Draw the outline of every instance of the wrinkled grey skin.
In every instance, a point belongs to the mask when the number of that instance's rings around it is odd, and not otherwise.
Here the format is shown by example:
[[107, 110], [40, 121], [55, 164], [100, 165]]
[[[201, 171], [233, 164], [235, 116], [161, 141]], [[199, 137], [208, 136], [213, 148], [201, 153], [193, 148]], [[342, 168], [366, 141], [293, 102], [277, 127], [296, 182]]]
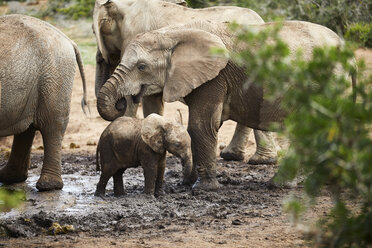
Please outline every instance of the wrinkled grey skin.
[[[224, 121], [230, 119], [249, 127], [261, 130], [269, 130], [273, 123], [281, 123], [286, 114], [280, 107], [280, 98], [270, 102], [265, 95], [266, 90], [254, 83], [244, 86], [249, 76], [244, 70], [225, 57], [210, 55], [211, 47], [231, 50], [237, 53], [242, 48], [234, 46], [234, 36], [225, 24], [203, 22], [197, 22], [192, 24], [168, 27], [138, 35], [127, 48], [120, 64], [111, 77], [100, 90], [97, 103], [101, 115], [112, 115], [116, 102], [124, 96], [131, 96], [135, 101], [146, 95], [162, 93], [166, 102], [171, 102], [183, 99], [189, 108], [189, 118], [188, 129], [192, 142], [193, 162], [199, 173], [199, 181], [194, 187], [209, 190], [218, 189], [219, 185], [216, 179], [216, 150], [218, 129]], [[296, 58], [296, 51], [300, 48], [305, 59], [311, 59], [314, 46], [340, 46], [344, 43], [335, 33], [323, 26], [306, 22], [294, 21], [282, 22], [282, 26], [278, 37], [288, 44], [291, 52], [291, 58]], [[276, 23], [267, 23], [259, 25], [249, 25], [248, 28], [258, 31], [277, 25]]]
[[[168, 0], [164, 1], [152, 0], [96, 0], [93, 17], [93, 29], [98, 43], [96, 62], [96, 83], [95, 81], [96, 96], [102, 86], [112, 74], [119, 63], [127, 45], [137, 34], [161, 28], [170, 25], [192, 22], [196, 20], [209, 20], [218, 22], [235, 21], [240, 24], [257, 24], [264, 23], [263, 19], [254, 11], [246, 8], [241, 8], [233, 6], [222, 6], [200, 9], [194, 9], [183, 7], [178, 5], [185, 5], [185, 1], [181, 0]], [[248, 161], [252, 164], [274, 164], [277, 160], [277, 156], [276, 147], [273, 139], [271, 133], [255, 130], [254, 133], [257, 147], [256, 152]], [[227, 160], [244, 160], [246, 153], [248, 142], [248, 137], [251, 129], [238, 123], [233, 138], [229, 145], [221, 151], [221, 157]], [[163, 100], [161, 94], [156, 94], [143, 97], [143, 112], [145, 117], [151, 113], [163, 114]], [[131, 98], [126, 98], [127, 106], [125, 115], [135, 117], [138, 105], [133, 102]], [[121, 109], [122, 114], [124, 114], [124, 100], [117, 103], [117, 109]], [[177, 5], [170, 3], [177, 3]]]
[[41, 132], [44, 145], [44, 159], [40, 177], [36, 185], [40, 191], [62, 189], [63, 183], [61, 176], [61, 144], [69, 118], [71, 93], [76, 66], [78, 64], [83, 82], [84, 96], [82, 102], [83, 110], [86, 103], [86, 83], [80, 54], [75, 43], [68, 38], [60, 31], [51, 25], [35, 18], [19, 15], [6, 15], [0, 17], [0, 82], [1, 86], [0, 119], [0, 137], [14, 135], [14, 139], [10, 157], [6, 165], [0, 167], [0, 182], [7, 184], [22, 182], [27, 179], [31, 148], [36, 129]]
[[191, 184], [197, 176], [196, 170], [192, 170], [191, 140], [187, 130], [181, 126], [165, 120], [162, 116], [155, 114], [151, 114], [143, 120], [129, 117], [119, 117], [108, 126], [101, 135], [97, 149], [97, 169], [102, 171], [95, 194], [97, 196], [104, 196], [107, 183], [112, 176], [114, 180], [114, 196], [120, 196], [124, 194], [123, 178], [122, 175], [127, 168], [136, 167], [140, 165], [143, 167], [145, 182], [145, 193], [157, 196], [161, 193], [165, 169], [166, 151], [170, 152], [181, 159], [183, 167], [183, 184]]

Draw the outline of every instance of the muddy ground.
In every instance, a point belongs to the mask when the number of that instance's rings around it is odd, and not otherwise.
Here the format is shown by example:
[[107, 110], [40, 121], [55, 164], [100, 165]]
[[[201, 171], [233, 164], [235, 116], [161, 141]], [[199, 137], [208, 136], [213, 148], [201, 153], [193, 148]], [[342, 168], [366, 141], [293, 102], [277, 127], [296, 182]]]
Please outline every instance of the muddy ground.
[[[282, 203], [292, 194], [301, 194], [301, 186], [293, 189], [284, 189], [272, 188], [268, 182], [275, 172], [277, 166], [261, 165], [250, 165], [245, 162], [230, 162], [222, 160], [217, 153], [218, 181], [224, 186], [217, 192], [195, 192], [189, 187], [181, 185], [182, 174], [180, 161], [171, 155], [167, 156], [167, 165], [164, 188], [165, 194], [157, 198], [147, 196], [143, 194], [144, 181], [141, 167], [127, 170], [124, 176], [126, 195], [120, 198], [114, 198], [112, 190], [112, 180], [108, 185], [105, 199], [93, 196], [100, 175], [95, 170], [95, 148], [100, 134], [108, 123], [101, 119], [96, 111], [94, 92], [94, 66], [87, 65], [86, 70], [89, 90], [88, 94], [92, 113], [88, 116], [84, 116], [80, 108], [80, 101], [82, 94], [80, 77], [76, 75], [73, 92], [70, 122], [63, 142], [62, 175], [65, 185], [62, 191], [46, 192], [38, 192], [35, 187], [41, 169], [43, 154], [40, 134], [35, 139], [32, 152], [32, 166], [29, 171], [29, 177], [25, 183], [13, 185], [12, 188], [23, 189], [28, 193], [23, 207], [0, 214], [0, 247], [180, 247], [295, 247], [308, 246], [303, 225], [294, 225], [282, 210]], [[309, 224], [313, 223], [319, 217], [325, 214], [331, 203], [328, 193], [324, 192], [315, 208], [307, 214], [303, 221]], [[175, 118], [181, 111], [184, 123], [187, 123], [187, 107], [179, 103], [166, 104], [166, 117]], [[230, 121], [224, 124], [219, 133], [219, 147], [223, 148], [229, 142], [236, 124]], [[0, 165], [5, 164], [11, 143], [11, 138], [0, 140]], [[366, 57], [371, 69], [372, 54], [371, 50], [358, 50], [357, 57]], [[247, 157], [253, 154], [255, 147], [253, 141], [249, 144]]]

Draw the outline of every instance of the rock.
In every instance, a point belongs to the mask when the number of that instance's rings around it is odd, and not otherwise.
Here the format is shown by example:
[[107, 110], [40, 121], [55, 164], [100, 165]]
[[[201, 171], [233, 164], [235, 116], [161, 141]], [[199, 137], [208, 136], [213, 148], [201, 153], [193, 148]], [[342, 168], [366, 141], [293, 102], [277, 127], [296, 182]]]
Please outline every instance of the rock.
[[236, 219], [232, 221], [232, 225], [242, 225], [243, 223], [241, 220], [237, 219]]

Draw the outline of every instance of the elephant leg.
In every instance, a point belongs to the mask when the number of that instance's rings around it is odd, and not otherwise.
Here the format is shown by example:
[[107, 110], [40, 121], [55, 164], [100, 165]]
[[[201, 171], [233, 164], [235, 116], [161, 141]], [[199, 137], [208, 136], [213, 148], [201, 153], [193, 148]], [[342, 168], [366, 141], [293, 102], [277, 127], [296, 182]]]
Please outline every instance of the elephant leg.
[[43, 164], [40, 177], [36, 185], [36, 187], [39, 191], [56, 190], [63, 188], [63, 183], [61, 175], [61, 157], [62, 141], [64, 134], [65, 128], [67, 124], [67, 120], [63, 128], [57, 129], [50, 128], [54, 126], [51, 124], [47, 125], [48, 127], [41, 130], [44, 146], [44, 157]]
[[256, 151], [254, 155], [249, 159], [248, 163], [251, 164], [274, 164], [277, 162], [278, 158], [276, 146], [275, 141], [273, 137], [271, 132], [267, 132], [258, 130], [254, 130], [254, 134], [256, 142]]
[[30, 156], [32, 143], [35, 135], [35, 130], [33, 127], [29, 127], [26, 131], [20, 134], [15, 135], [12, 146], [11, 154], [9, 158], [8, 163], [4, 166], [0, 168], [0, 182], [7, 184], [22, 182], [26, 180], [28, 175], [28, 170], [30, 163]]
[[111, 174], [103, 173], [102, 173], [100, 177], [99, 181], [96, 188], [95, 195], [96, 196], [104, 197], [106, 189], [107, 184], [112, 175]]
[[155, 114], [163, 115], [164, 109], [164, 104], [162, 96], [162, 93], [158, 94], [156, 94], [144, 97], [143, 98], [142, 102], [143, 112], [144, 117], [146, 117], [152, 113], [157, 113]]
[[249, 135], [252, 129], [238, 123], [237, 123], [233, 137], [229, 145], [222, 150], [220, 154], [220, 156], [224, 159], [229, 161], [230, 160], [240, 161], [244, 160], [247, 147], [248, 143]]
[[[124, 195], [124, 189], [123, 178], [123, 174], [125, 170], [124, 169], [120, 169], [113, 175], [114, 189], [114, 196], [117, 197]], [[107, 185], [107, 182], [106, 183]], [[105, 186], [106, 188], [106, 185]]]
[[164, 177], [166, 162], [166, 157], [164, 154], [164, 156], [160, 158], [157, 170], [157, 176], [155, 186], [155, 196], [159, 196], [159, 195], [163, 194], [162, 187], [163, 187]]
[[145, 188], [144, 190], [145, 194], [154, 195], [155, 191], [156, 183], [158, 175], [158, 166], [159, 160], [153, 157], [147, 157], [143, 159], [142, 158], [141, 164], [143, 168], [145, 183]]
[[202, 113], [194, 110], [193, 106], [189, 105], [189, 120], [188, 129], [191, 139], [191, 144], [193, 159], [193, 168], [197, 168], [199, 179], [193, 186], [193, 189], [212, 190], [216, 190], [221, 187], [216, 178], [216, 155], [218, 131], [220, 124], [220, 118], [222, 110], [222, 104], [218, 107], [214, 106], [204, 107]]
[[194, 168], [196, 168], [199, 176], [199, 180], [193, 185], [193, 189], [212, 190], [216, 190], [220, 188], [220, 184], [218, 182], [216, 178], [216, 156], [215, 156], [217, 145], [217, 137], [213, 137], [217, 134], [212, 134], [206, 130], [201, 130], [192, 126], [190, 128], [190, 122], [188, 130], [192, 141], [191, 144], [194, 164]]

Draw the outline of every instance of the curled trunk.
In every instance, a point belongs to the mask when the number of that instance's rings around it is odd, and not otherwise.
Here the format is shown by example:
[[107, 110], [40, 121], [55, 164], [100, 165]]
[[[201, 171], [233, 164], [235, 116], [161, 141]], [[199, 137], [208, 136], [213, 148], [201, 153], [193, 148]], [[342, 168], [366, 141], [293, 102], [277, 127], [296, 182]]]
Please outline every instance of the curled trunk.
[[188, 185], [190, 185], [194, 183], [197, 179], [197, 171], [195, 170], [193, 170], [193, 164], [191, 155], [189, 156], [184, 157], [186, 158], [182, 158], [183, 174], [183, 184]]
[[99, 113], [102, 118], [108, 121], [112, 121], [119, 117], [124, 115], [126, 108], [126, 102], [125, 98], [118, 93], [119, 82], [120, 78], [117, 73], [114, 73], [106, 83], [102, 87], [98, 94], [97, 99], [97, 108]]
[[95, 94], [97, 98], [99, 93], [99, 92], [102, 87], [106, 81], [110, 78], [111, 73], [109, 64], [106, 63], [103, 58], [99, 50], [98, 49], [96, 56], [96, 66], [95, 85]]

